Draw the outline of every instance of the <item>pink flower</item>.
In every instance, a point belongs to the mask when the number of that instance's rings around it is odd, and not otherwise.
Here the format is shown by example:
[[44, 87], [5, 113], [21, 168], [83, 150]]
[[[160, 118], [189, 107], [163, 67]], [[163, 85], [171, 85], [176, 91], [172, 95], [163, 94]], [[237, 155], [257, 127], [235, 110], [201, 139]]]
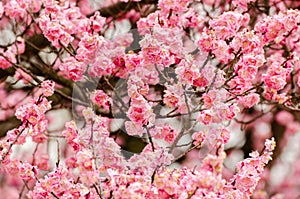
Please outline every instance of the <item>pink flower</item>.
[[7, 134], [8, 140], [12, 142], [16, 141], [16, 144], [24, 144], [26, 141], [26, 136], [27, 136], [26, 132], [21, 131], [23, 130], [23, 129], [19, 127], [20, 128], [13, 129], [8, 131]]
[[209, 22], [210, 26], [213, 28], [215, 33], [218, 38], [223, 40], [232, 37], [238, 31], [241, 26], [246, 26], [249, 21], [249, 15], [247, 14], [243, 15], [237, 12], [236, 12], [228, 11], [230, 12], [225, 12], [221, 15], [214, 19]]
[[243, 161], [239, 162], [237, 166], [237, 173], [233, 176], [234, 183], [233, 187], [243, 192], [244, 196], [248, 197], [252, 195], [257, 184], [261, 177], [264, 168], [263, 167], [272, 159], [271, 156], [276, 145], [274, 138], [272, 138], [265, 141], [265, 149], [260, 157], [258, 153], [251, 153], [251, 158], [248, 158]]
[[140, 77], [136, 75], [130, 75], [129, 79], [127, 85], [128, 83], [128, 95], [132, 98], [136, 98], [140, 96], [138, 95], [144, 95], [148, 94], [149, 90], [149, 85], [142, 81], [141, 77]]
[[276, 147], [276, 143], [274, 137], [270, 138], [272, 139], [268, 139], [265, 141], [265, 145], [266, 149], [265, 150], [269, 152], [272, 152], [275, 148]]
[[207, 86], [209, 82], [208, 81], [204, 76], [205, 75], [200, 74], [199, 76], [194, 78], [193, 83], [194, 86], [202, 87], [206, 87]]
[[131, 121], [126, 121], [125, 124], [126, 131], [128, 135], [134, 135], [143, 136], [141, 135], [145, 132], [144, 131], [142, 126]]
[[207, 109], [213, 108], [212, 107], [214, 104], [214, 100], [215, 102], [217, 95], [216, 97], [216, 92], [218, 91], [212, 90], [207, 93], [204, 93], [202, 97], [203, 99], [204, 104], [206, 108]]
[[202, 122], [202, 123], [206, 125], [210, 124], [213, 120], [213, 116], [212, 115], [209, 111], [205, 110], [201, 112], [199, 117], [198, 120]]
[[193, 144], [196, 146], [200, 145], [198, 146], [201, 147], [201, 146], [205, 140], [206, 138], [206, 133], [203, 131], [198, 131], [200, 132], [195, 132], [192, 136], [193, 141], [194, 139]]
[[132, 98], [131, 104], [129, 109], [128, 110], [127, 115], [131, 121], [140, 125], [145, 125], [149, 123], [153, 123], [155, 118], [155, 115], [152, 110], [150, 102], [149, 104], [142, 95], [138, 95], [137, 98]]
[[173, 10], [174, 13], [181, 13], [187, 10], [187, 7], [190, 1], [191, 0], [176, 0], [172, 1], [166, 0], [160, 0], [158, 3], [159, 8], [164, 12], [168, 13], [170, 11], [168, 10]]
[[163, 96], [163, 102], [169, 107], [175, 107], [179, 105], [180, 98], [182, 97], [183, 93], [183, 89], [181, 85], [180, 84], [177, 84], [173, 85], [166, 85], [167, 89], [163, 91], [166, 93]]
[[273, 75], [266, 74], [263, 78], [265, 83], [268, 88], [273, 89], [278, 91], [279, 90], [283, 89], [284, 87], [287, 83], [285, 76], [281, 75]]
[[164, 140], [169, 143], [173, 143], [176, 138], [176, 136], [177, 136], [179, 132], [176, 130], [170, 127], [169, 128], [165, 129], [167, 128], [163, 128], [161, 134], [164, 135]]
[[13, 54], [23, 54], [25, 51], [25, 43], [23, 38], [21, 37], [17, 37], [14, 45], [12, 45], [10, 49]]
[[20, 177], [24, 180], [30, 180], [35, 179], [35, 175], [37, 174], [37, 168], [28, 163], [20, 163], [19, 167], [19, 171]]
[[43, 170], [49, 170], [50, 168], [49, 156], [48, 154], [44, 154], [40, 157], [39, 158], [37, 162], [37, 165], [38, 169]]
[[41, 86], [43, 90], [43, 94], [45, 97], [49, 97], [49, 96], [53, 95], [54, 91], [55, 84], [54, 82], [50, 80], [45, 80], [47, 81], [43, 81], [41, 85]]
[[92, 31], [98, 32], [100, 31], [105, 23], [105, 18], [103, 17], [101, 17], [99, 12], [95, 12], [95, 14], [90, 18], [91, 28], [94, 30]]
[[94, 103], [98, 105], [99, 107], [105, 109], [103, 110], [109, 111], [110, 107], [112, 104], [112, 99], [105, 93], [101, 90], [96, 90], [98, 91], [95, 91], [93, 98]]
[[66, 126], [66, 130], [63, 131], [62, 134], [67, 140], [69, 142], [73, 141], [78, 135], [77, 126], [76, 128], [76, 123], [73, 121], [69, 121], [71, 122], [67, 122], [65, 126]]
[[246, 108], [250, 108], [257, 104], [258, 104], [259, 100], [260, 100], [260, 96], [256, 93], [253, 93], [249, 94], [245, 96], [240, 97], [239, 100], [243, 105]]
[[77, 61], [74, 57], [69, 57], [63, 60], [65, 61], [60, 65], [60, 70], [64, 72], [68, 77], [74, 81], [79, 81], [83, 79], [83, 76], [86, 69], [86, 65], [82, 62]]
[[[15, 56], [16, 55], [11, 52], [12, 51], [7, 50], [4, 52], [3, 53], [2, 49], [0, 49], [0, 68], [2, 69], [6, 69], [12, 66], [13, 65], [11, 64], [16, 62]], [[4, 55], [1, 55], [2, 54]]]
[[26, 11], [27, 8], [28, 10], [30, 1], [22, 0], [18, 1], [14, 0], [11, 0], [6, 3], [4, 7], [5, 11], [5, 13], [8, 17], [16, 19], [19, 21], [24, 20], [27, 18], [27, 20], [32, 18], [30, 16]]
[[67, 158], [66, 161], [66, 166], [69, 168], [76, 168], [77, 166], [77, 162], [76, 164], [77, 161], [75, 157], [69, 157], [71, 158]]
[[44, 117], [45, 112], [51, 108], [50, 102], [48, 102], [45, 98], [39, 104], [33, 103], [32, 103], [18, 107], [15, 114], [17, 118], [21, 120], [22, 122], [26, 122], [27, 121], [33, 126], [37, 125], [38, 123], [39, 122], [43, 120], [45, 116]]
[[77, 156], [77, 164], [79, 169], [81, 169], [85, 170], [90, 171], [95, 169], [95, 165], [93, 156], [91, 151], [87, 150], [84, 149], [84, 150], [78, 152], [76, 156]]
[[215, 48], [212, 52], [213, 52], [216, 57], [217, 57], [219, 61], [223, 63], [227, 63], [229, 61], [234, 57], [233, 54], [231, 54], [229, 46], [228, 46], [224, 40], [220, 40], [216, 43]]

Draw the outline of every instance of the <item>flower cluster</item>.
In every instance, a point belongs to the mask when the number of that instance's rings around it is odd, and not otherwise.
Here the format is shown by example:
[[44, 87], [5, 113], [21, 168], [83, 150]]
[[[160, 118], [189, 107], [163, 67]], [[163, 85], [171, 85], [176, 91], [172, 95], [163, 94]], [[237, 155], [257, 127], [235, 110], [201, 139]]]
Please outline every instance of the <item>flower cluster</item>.
[[[109, 1], [69, 0], [60, 1], [52, 0], [5, 0], [0, 2], [0, 191], [4, 198], [114, 198], [118, 199], [203, 198], [240, 199], [297, 198], [300, 183], [285, 180], [288, 176], [299, 177], [299, 150], [290, 143], [297, 142], [300, 128], [299, 122], [300, 82], [300, 14], [298, 2], [287, 0], [256, 1], [252, 0], [238, 1], [205, 0], [201, 1], [181, 0], [130, 0]], [[292, 165], [289, 173], [280, 169], [288, 165]], [[275, 138], [279, 149], [275, 150]]]
[[110, 107], [110, 106], [112, 103], [112, 99], [107, 96], [102, 90], [99, 90], [95, 91], [94, 95], [93, 100], [95, 103], [96, 104], [101, 108], [103, 108], [103, 109], [108, 111]]
[[32, 103], [19, 107], [16, 111], [16, 117], [22, 121], [24, 123], [28, 122], [30, 125], [34, 126], [36, 125], [43, 120], [44, 120], [45, 112], [51, 108], [50, 102], [45, 98], [44, 98], [40, 101], [33, 101]]
[[137, 125], [142, 126], [142, 125], [146, 125], [149, 123], [154, 123], [155, 117], [152, 110], [150, 102], [149, 104], [142, 95], [138, 95], [136, 98], [132, 98], [131, 101], [131, 105], [129, 109], [128, 110], [127, 114], [130, 120]]

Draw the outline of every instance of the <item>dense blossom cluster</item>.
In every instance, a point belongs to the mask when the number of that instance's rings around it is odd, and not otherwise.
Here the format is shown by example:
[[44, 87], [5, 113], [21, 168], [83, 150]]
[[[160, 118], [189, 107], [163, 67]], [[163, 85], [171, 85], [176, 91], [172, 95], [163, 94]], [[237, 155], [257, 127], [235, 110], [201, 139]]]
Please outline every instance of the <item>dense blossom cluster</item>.
[[216, 0], [193, 1], [189, 0], [134, 0], [106, 1], [102, 4], [92, 0], [42, 0], [3, 0], [0, 5], [0, 197], [12, 198], [102, 198], [130, 199], [135, 198], [165, 198], [188, 199], [205, 198], [238, 199], [299, 198], [299, 180], [287, 183], [289, 176], [299, 177], [299, 154], [294, 154], [294, 162], [288, 162], [294, 168], [279, 179], [274, 179], [274, 172], [283, 167], [289, 143], [296, 139], [300, 130], [299, 104], [300, 100], [300, 12], [297, 8], [300, 3], [288, 0], [281, 1], [243, 0], [224, 1]]

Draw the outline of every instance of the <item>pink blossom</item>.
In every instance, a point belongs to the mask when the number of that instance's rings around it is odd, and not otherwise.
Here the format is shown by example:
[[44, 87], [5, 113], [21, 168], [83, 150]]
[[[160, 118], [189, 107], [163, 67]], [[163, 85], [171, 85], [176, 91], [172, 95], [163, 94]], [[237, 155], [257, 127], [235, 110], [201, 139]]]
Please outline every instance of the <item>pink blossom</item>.
[[272, 152], [274, 149], [276, 144], [275, 143], [274, 138], [272, 138], [265, 141], [265, 150], [261, 156], [260, 157], [258, 153], [252, 153], [252, 157], [238, 163], [237, 168], [238, 172], [234, 176], [234, 182], [235, 180], [234, 187], [235, 187], [242, 192], [245, 196], [249, 196], [252, 195], [257, 184], [260, 179], [260, 176], [263, 170], [263, 167], [272, 159], [271, 156], [274, 153]]
[[140, 65], [141, 61], [141, 56], [132, 52], [130, 52], [126, 54], [124, 58], [125, 64], [126, 69], [131, 72], [132, 71]]
[[200, 121], [204, 124], [206, 125], [211, 123], [213, 121], [213, 117], [209, 111], [202, 111], [200, 114], [199, 118], [197, 119]]
[[[284, 133], [279, 147], [285, 147], [291, 135], [295, 139], [300, 127], [297, 111], [300, 86], [299, 72], [300, 68], [300, 12], [297, 8], [300, 3], [289, 0], [270, 0], [267, 5], [255, 0], [205, 0], [201, 1], [181, 0], [160, 0], [156, 1], [124, 0], [95, 1], [85, 0], [5, 0], [0, 2], [0, 120], [0, 177], [0, 192], [4, 198], [16, 197], [34, 199], [54, 198], [71, 199], [105, 198], [128, 199], [135, 198], [168, 199], [205, 198], [209, 199], [284, 198], [297, 198], [300, 168], [296, 159], [289, 174], [280, 180], [275, 171], [283, 164], [287, 168], [290, 161], [284, 161], [286, 150], [277, 157], [268, 169], [266, 165], [271, 161], [276, 144], [274, 138], [267, 139], [263, 148], [262, 141], [270, 136]], [[250, 145], [255, 150], [245, 160], [241, 157], [234, 171], [232, 156], [238, 151], [247, 151]], [[44, 115], [49, 111], [61, 111], [60, 119], [65, 123], [65, 130], [61, 125], [54, 128], [56, 121]], [[81, 97], [72, 95], [72, 87], [94, 87], [95, 92], [89, 93], [90, 89], [85, 89]], [[91, 107], [83, 107], [84, 99], [91, 98]], [[182, 162], [185, 158], [196, 167], [185, 167]], [[276, 129], [276, 122], [285, 128]], [[56, 102], [52, 108], [49, 100]], [[53, 96], [55, 90], [60, 91]]]
[[67, 158], [66, 161], [66, 166], [69, 168], [76, 168], [77, 166], [77, 162], [76, 164], [77, 161], [75, 157], [69, 157], [71, 158]]
[[2, 69], [6, 69], [12, 66], [12, 64], [16, 62], [15, 56], [12, 52], [8, 50], [4, 52], [3, 53], [2, 49], [0, 49], [0, 68]]
[[179, 132], [175, 129], [172, 128], [168, 125], [165, 126], [161, 129], [160, 136], [164, 138], [165, 141], [169, 143], [174, 143], [172, 142], [176, 139], [176, 135], [177, 136]]
[[196, 86], [200, 87], [204, 87], [208, 86], [208, 82], [209, 83], [207, 79], [206, 79], [204, 75], [200, 74], [198, 78], [197, 76], [193, 81], [193, 85]]
[[67, 122], [66, 125], [66, 130], [63, 131], [62, 134], [67, 140], [69, 142], [73, 141], [78, 135], [76, 124], [74, 121], [69, 121], [71, 122]]
[[11, 46], [11, 52], [14, 54], [23, 54], [25, 51], [25, 43], [23, 38], [21, 37], [17, 37], [14, 45]]
[[10, 129], [7, 133], [7, 136], [9, 141], [12, 142], [16, 141], [16, 144], [24, 144], [26, 141], [26, 137], [27, 135], [25, 131], [24, 133], [22, 128], [16, 128], [11, 130]]
[[48, 139], [48, 137], [46, 136], [48, 128], [48, 121], [45, 119], [41, 121], [36, 125], [34, 126], [29, 129], [28, 135], [30, 135], [32, 136], [32, 140], [37, 143], [42, 143]]
[[276, 146], [276, 143], [274, 138], [272, 137], [271, 139], [267, 139], [265, 142], [266, 151], [269, 151], [270, 152], [274, 150]]
[[98, 105], [99, 107], [104, 109], [104, 110], [108, 111], [110, 107], [112, 104], [112, 99], [105, 93], [101, 90], [96, 90], [98, 91], [95, 91], [93, 98], [94, 103]]
[[24, 122], [28, 121], [30, 124], [34, 126], [38, 124], [38, 122], [39, 122], [44, 119], [44, 116], [45, 112], [51, 108], [50, 102], [48, 102], [45, 98], [39, 103], [32, 103], [25, 105], [21, 106], [16, 110], [16, 114], [15, 114], [17, 118]]
[[87, 63], [92, 63], [92, 61], [96, 58], [97, 52], [100, 48], [104, 48], [105, 46], [109, 44], [104, 38], [96, 34], [83, 33], [83, 35], [78, 45], [79, 46], [78, 53], [77, 52], [76, 58]]
[[128, 134], [129, 135], [135, 135], [142, 136], [142, 135], [144, 131], [143, 132], [143, 127], [140, 125], [130, 121], [126, 121], [125, 124], [126, 131]]
[[262, 45], [263, 45], [260, 37], [253, 32], [255, 31], [248, 31], [245, 29], [243, 29], [243, 31], [237, 33], [237, 35], [235, 36], [230, 44], [230, 47], [236, 52], [238, 52], [240, 49], [242, 53], [249, 54], [257, 53], [262, 53], [262, 48], [261, 50]]
[[213, 49], [213, 52], [220, 62], [225, 63], [226, 63], [232, 59], [233, 58], [233, 54], [230, 53], [230, 49], [229, 47], [224, 40], [221, 40], [216, 43], [215, 49]]
[[28, 163], [21, 163], [19, 167], [19, 169], [20, 177], [24, 180], [30, 180], [35, 179], [35, 175], [37, 174], [37, 168]]
[[175, 107], [179, 105], [180, 98], [182, 98], [183, 92], [182, 86], [180, 84], [176, 84], [174, 85], [166, 85], [167, 89], [164, 91], [165, 93], [163, 97], [163, 102], [169, 107]]
[[87, 150], [82, 150], [77, 153], [77, 164], [79, 169], [87, 170], [90, 171], [94, 169], [95, 169], [95, 164], [94, 164], [92, 152]]
[[213, 31], [206, 28], [205, 27], [197, 43], [200, 48], [206, 52], [208, 52], [212, 49], [215, 49], [218, 41], [217, 40], [217, 39]]
[[257, 104], [258, 104], [259, 100], [260, 100], [260, 96], [256, 93], [252, 93], [250, 94], [249, 94], [240, 98], [239, 100], [243, 105], [246, 108], [250, 108]]
[[214, 106], [214, 101], [216, 100], [217, 96], [216, 91], [212, 90], [210, 91], [208, 92], [210, 93], [205, 93], [203, 96], [203, 101], [206, 108], [208, 109], [212, 108], [213, 104]]
[[210, 26], [214, 28], [216, 36], [220, 39], [227, 39], [235, 34], [241, 26], [246, 26], [249, 21], [249, 15], [247, 14], [243, 15], [239, 13], [229, 11], [231, 12], [225, 12], [221, 15], [217, 17], [217, 18], [210, 21]]
[[37, 166], [39, 170], [49, 170], [50, 168], [49, 155], [47, 154], [43, 154], [39, 159], [37, 162]]
[[103, 55], [99, 55], [94, 61], [91, 68], [90, 67], [89, 74], [90, 76], [99, 77], [106, 75], [111, 74], [115, 68], [115, 64], [113, 63], [112, 59], [111, 59], [107, 56]]
[[90, 19], [92, 28], [95, 32], [99, 32], [102, 28], [105, 23], [105, 18], [101, 17], [99, 12], [95, 12], [94, 17], [93, 15]]
[[284, 76], [280, 75], [272, 75], [274, 76], [269, 75], [265, 75], [264, 77], [264, 81], [267, 87], [271, 88], [269, 89], [279, 90], [283, 89], [287, 82], [286, 81]]
[[41, 86], [43, 90], [43, 94], [45, 97], [49, 97], [49, 96], [53, 95], [54, 91], [55, 84], [54, 82], [50, 80], [45, 80], [47, 81], [43, 81], [41, 85]]
[[196, 146], [200, 145], [199, 146], [200, 148], [203, 143], [206, 137], [205, 132], [203, 131], [198, 131], [200, 132], [196, 132], [192, 135], [192, 139], [194, 140], [193, 144]]
[[166, 0], [160, 0], [158, 3], [159, 8], [162, 9], [163, 12], [168, 12], [172, 9], [174, 13], [181, 13], [187, 10], [188, 2], [189, 4], [190, 0], [176, 0], [173, 2]]
[[140, 77], [143, 82], [147, 84], [151, 84], [154, 85], [158, 83], [159, 81], [159, 74], [156, 69], [154, 64], [146, 64], [142, 67], [137, 67], [135, 70], [135, 74]]
[[60, 65], [60, 70], [62, 70], [67, 76], [68, 77], [74, 81], [78, 81], [82, 80], [84, 73], [86, 69], [86, 65], [82, 62], [78, 61], [74, 58], [73, 57], [69, 57], [63, 60], [65, 61]]
[[28, 9], [30, 5], [30, 1], [22, 0], [21, 1], [11, 0], [4, 5], [5, 13], [8, 17], [13, 18], [19, 21], [24, 20], [24, 21], [29, 20], [30, 22], [31, 18], [30, 15], [28, 15], [27, 11], [26, 13], [26, 9]]
[[141, 125], [145, 125], [149, 123], [149, 122], [152, 123], [154, 122], [155, 116], [153, 112], [151, 107], [151, 103], [148, 103], [142, 95], [138, 95], [136, 98], [132, 98], [130, 107], [128, 110], [127, 115], [131, 121], [132, 121], [137, 124]]

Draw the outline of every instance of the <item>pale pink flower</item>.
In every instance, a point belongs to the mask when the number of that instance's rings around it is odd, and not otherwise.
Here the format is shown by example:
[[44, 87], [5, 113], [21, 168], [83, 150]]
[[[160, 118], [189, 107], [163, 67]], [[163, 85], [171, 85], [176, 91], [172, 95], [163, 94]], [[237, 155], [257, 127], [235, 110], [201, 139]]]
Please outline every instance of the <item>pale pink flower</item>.
[[54, 94], [54, 90], [55, 84], [53, 81], [49, 80], [46, 80], [42, 82], [41, 85], [41, 86], [43, 90], [43, 95], [46, 97], [48, 97]]
[[142, 136], [142, 135], [144, 131], [142, 126], [131, 121], [126, 121], [125, 124], [126, 131], [128, 135], [135, 135]]
[[194, 139], [193, 144], [196, 146], [200, 145], [198, 146], [201, 147], [201, 146], [205, 140], [206, 138], [206, 133], [203, 131], [197, 131], [199, 132], [195, 132], [192, 136], [193, 141]]
[[252, 93], [250, 94], [249, 94], [245, 96], [243, 96], [239, 98], [239, 102], [242, 103], [245, 108], [250, 108], [257, 104], [258, 104], [259, 100], [260, 100], [260, 96], [256, 93]]
[[79, 81], [83, 79], [83, 76], [86, 69], [86, 65], [82, 62], [78, 61], [73, 57], [69, 57], [63, 60], [65, 61], [59, 66], [60, 70], [64, 72], [67, 76], [69, 78], [73, 80], [74, 81]]
[[213, 121], [213, 117], [211, 113], [210, 112], [210, 111], [205, 110], [201, 112], [200, 115], [198, 119], [199, 122], [200, 120], [203, 124], [207, 125], [209, 124]]
[[94, 103], [98, 105], [99, 107], [105, 109], [103, 110], [109, 111], [110, 107], [112, 104], [112, 99], [105, 93], [101, 90], [97, 90], [97, 92], [96, 90], [93, 96], [93, 99]]

